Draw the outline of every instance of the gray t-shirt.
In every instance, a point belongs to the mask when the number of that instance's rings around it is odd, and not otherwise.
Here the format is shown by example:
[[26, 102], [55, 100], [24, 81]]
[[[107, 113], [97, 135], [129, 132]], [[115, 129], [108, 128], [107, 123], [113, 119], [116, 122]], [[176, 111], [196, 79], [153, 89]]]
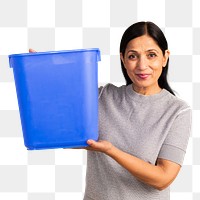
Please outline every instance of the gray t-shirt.
[[[158, 94], [147, 96], [136, 93], [132, 88], [132, 85], [117, 87], [111, 84], [105, 86], [100, 88], [99, 101], [99, 139], [109, 141], [118, 148], [145, 161], [155, 165], [157, 158], [161, 158], [169, 160], [182, 165], [190, 134], [191, 124], [191, 108], [184, 102], [164, 89]], [[170, 200], [170, 191], [169, 187], [164, 190], [160, 191], [138, 180], [114, 160], [110, 157], [100, 152], [88, 151], [87, 158], [86, 190], [84, 200]]]

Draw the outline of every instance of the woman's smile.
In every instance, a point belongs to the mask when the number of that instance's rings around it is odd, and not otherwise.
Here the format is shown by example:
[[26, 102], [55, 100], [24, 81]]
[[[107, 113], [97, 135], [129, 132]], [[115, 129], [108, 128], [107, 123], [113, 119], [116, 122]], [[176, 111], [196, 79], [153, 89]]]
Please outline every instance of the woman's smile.
[[149, 74], [135, 74], [137, 75], [139, 79], [145, 80], [149, 78], [148, 77], [151, 75]]

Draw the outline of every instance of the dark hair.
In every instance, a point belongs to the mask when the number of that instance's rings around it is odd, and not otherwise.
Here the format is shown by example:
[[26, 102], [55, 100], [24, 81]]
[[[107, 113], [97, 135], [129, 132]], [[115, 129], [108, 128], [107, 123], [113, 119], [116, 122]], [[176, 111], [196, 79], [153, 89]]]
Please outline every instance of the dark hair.
[[[163, 33], [159, 27], [153, 23], [151, 22], [138, 22], [134, 24], [127, 28], [122, 37], [120, 45], [120, 53], [122, 53], [123, 58], [124, 56], [127, 45], [129, 42], [131, 40], [144, 35], [146, 34], [153, 38], [154, 40], [158, 45], [162, 51], [163, 55], [165, 54], [165, 50], [169, 49], [168, 48], [168, 44], [166, 39]], [[169, 85], [167, 79], [168, 66], [169, 64], [169, 58], [166, 65], [166, 66], [162, 68], [162, 72], [158, 80], [159, 87], [163, 89], [163, 88], [167, 90], [172, 94], [175, 95], [173, 91]], [[129, 77], [122, 61], [121, 60], [121, 65], [122, 71], [126, 81], [126, 85], [132, 84], [132, 80]]]

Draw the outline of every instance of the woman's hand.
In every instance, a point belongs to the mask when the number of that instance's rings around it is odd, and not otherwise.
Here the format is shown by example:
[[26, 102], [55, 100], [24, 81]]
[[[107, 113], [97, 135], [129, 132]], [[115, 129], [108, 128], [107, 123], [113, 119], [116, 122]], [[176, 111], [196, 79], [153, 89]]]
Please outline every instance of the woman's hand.
[[29, 51], [29, 53], [36, 53], [36, 51], [30, 48]]
[[109, 142], [104, 140], [100, 140], [96, 142], [97, 141], [92, 140], [88, 140], [87, 143], [89, 146], [85, 148], [87, 149], [85, 150], [89, 150], [102, 152], [106, 154], [108, 154], [108, 153], [113, 147], [113, 145]]

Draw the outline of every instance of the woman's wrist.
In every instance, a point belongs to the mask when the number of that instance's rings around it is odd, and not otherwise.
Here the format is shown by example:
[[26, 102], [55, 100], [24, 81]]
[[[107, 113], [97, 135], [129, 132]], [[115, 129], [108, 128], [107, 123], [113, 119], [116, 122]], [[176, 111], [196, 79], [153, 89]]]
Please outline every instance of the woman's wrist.
[[113, 157], [115, 153], [117, 150], [117, 149], [111, 142], [110, 145], [108, 149], [104, 152], [105, 154], [111, 157]]

